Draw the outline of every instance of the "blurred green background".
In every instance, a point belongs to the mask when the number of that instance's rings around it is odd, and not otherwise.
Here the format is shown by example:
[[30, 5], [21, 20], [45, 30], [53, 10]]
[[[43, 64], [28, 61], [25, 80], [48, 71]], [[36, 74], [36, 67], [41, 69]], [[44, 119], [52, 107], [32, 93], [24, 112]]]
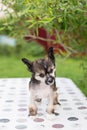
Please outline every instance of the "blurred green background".
[[27, 71], [27, 70], [26, 66], [22, 63], [21, 58], [25, 57], [29, 59], [30, 60], [35, 60], [44, 57], [46, 54], [45, 50], [43, 46], [32, 40], [33, 41], [28, 41], [28, 42], [24, 40], [24, 36], [33, 34], [34, 36], [38, 36], [38, 28], [44, 27], [51, 35], [54, 29], [56, 29], [57, 33], [56, 39], [54, 43], [52, 44], [59, 43], [65, 48], [66, 48], [67, 52], [66, 55], [61, 49], [61, 54], [56, 52], [55, 56], [56, 60], [56, 69], [57, 77], [66, 77], [72, 79], [85, 95], [87, 96], [87, 1], [85, 0], [54, 0], [55, 1], [49, 0], [46, 1], [42, 0], [33, 0], [35, 1], [27, 0], [12, 0], [6, 1], [8, 0], [2, 0], [4, 1], [0, 1], [0, 7], [4, 7], [0, 9], [0, 78], [24, 77], [30, 77], [31, 73]]
[[[17, 45], [13, 46], [5, 45], [0, 45], [0, 78], [24, 77], [30, 77], [31, 75], [32, 74], [28, 71], [26, 66], [22, 63], [21, 58], [25, 57], [32, 61], [37, 59], [42, 58], [46, 55], [44, 50], [43, 47], [34, 42], [26, 43], [26, 42], [22, 40], [20, 43], [18, 41]], [[64, 56], [61, 56], [58, 54], [55, 55], [56, 61], [56, 71], [57, 77], [64, 77], [72, 79], [76, 84], [83, 92], [87, 97], [87, 58], [86, 56], [82, 57], [68, 57], [68, 58]]]

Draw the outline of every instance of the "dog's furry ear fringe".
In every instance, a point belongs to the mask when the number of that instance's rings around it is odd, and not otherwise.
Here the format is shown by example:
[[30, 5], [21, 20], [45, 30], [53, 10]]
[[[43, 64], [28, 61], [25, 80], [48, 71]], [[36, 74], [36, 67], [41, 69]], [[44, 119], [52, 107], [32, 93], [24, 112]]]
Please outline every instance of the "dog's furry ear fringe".
[[23, 58], [21, 59], [24, 64], [26, 64], [30, 72], [32, 72], [32, 62], [25, 58]]
[[52, 61], [55, 65], [55, 59], [54, 54], [53, 47], [50, 47], [48, 50], [48, 56]]

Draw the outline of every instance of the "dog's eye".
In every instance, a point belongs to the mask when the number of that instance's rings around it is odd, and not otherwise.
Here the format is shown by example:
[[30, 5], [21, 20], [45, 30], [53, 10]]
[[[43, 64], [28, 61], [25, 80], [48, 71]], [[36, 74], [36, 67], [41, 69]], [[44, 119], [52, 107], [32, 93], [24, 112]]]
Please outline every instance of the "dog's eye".
[[44, 74], [42, 73], [38, 75], [41, 77], [44, 77]]
[[49, 73], [52, 73], [53, 71], [53, 69], [50, 69]]

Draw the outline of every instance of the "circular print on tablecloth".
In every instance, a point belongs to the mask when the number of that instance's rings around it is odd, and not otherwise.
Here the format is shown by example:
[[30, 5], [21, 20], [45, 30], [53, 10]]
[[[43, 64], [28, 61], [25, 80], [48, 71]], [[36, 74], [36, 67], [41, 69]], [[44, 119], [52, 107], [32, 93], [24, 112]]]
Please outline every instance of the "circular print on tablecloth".
[[27, 93], [20, 93], [20, 95], [27, 95]]
[[26, 100], [20, 100], [18, 101], [23, 103], [24, 101], [24, 103], [28, 101]]
[[0, 93], [5, 92], [2, 90], [0, 90]]
[[16, 89], [16, 87], [10, 87], [10, 89]]
[[45, 120], [41, 118], [35, 118], [34, 121], [37, 122], [43, 122]]
[[0, 118], [0, 123], [8, 123], [10, 120], [6, 118], [2, 118], [1, 120]]
[[18, 111], [23, 112], [28, 110], [25, 108], [19, 108]]
[[20, 104], [18, 106], [20, 107], [24, 107], [28, 105], [26, 104]]
[[81, 102], [76, 102], [75, 105], [83, 105], [83, 103]]
[[77, 93], [73, 92], [69, 92], [69, 94], [73, 94], [72, 95]]
[[63, 102], [67, 102], [67, 99], [61, 99], [58, 101]]
[[87, 109], [87, 107], [83, 106], [77, 108], [80, 110], [84, 110]]
[[73, 92], [73, 90], [71, 89], [67, 89], [68, 92]]
[[26, 129], [28, 127], [25, 125], [18, 125], [14, 127], [17, 129]]
[[65, 126], [62, 124], [53, 124], [52, 127], [55, 128], [63, 128]]
[[73, 101], [80, 101], [80, 99], [74, 98]]
[[4, 110], [2, 111], [9, 112], [13, 110], [9, 108], [5, 108], [6, 109], [2, 109]]
[[87, 120], [87, 117], [83, 118], [86, 120]]
[[69, 117], [68, 120], [71, 121], [75, 121], [80, 120], [76, 117]]
[[16, 95], [15, 94], [11, 92], [9, 93], [7, 94], [11, 96], [12, 96]]
[[7, 103], [11, 103], [15, 101], [13, 100], [6, 100]]
[[71, 110], [73, 109], [69, 107], [64, 107], [63, 110], [68, 110], [66, 111]]
[[28, 122], [27, 121], [27, 119], [20, 118], [20, 119], [15, 120], [20, 123]]

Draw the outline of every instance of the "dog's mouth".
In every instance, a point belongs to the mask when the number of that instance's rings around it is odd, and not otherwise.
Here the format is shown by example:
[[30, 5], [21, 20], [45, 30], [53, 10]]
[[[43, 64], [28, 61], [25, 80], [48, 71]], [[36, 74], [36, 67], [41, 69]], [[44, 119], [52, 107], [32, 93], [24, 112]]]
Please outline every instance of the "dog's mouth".
[[51, 76], [45, 80], [45, 83], [48, 85], [53, 85], [54, 83], [54, 77]]

